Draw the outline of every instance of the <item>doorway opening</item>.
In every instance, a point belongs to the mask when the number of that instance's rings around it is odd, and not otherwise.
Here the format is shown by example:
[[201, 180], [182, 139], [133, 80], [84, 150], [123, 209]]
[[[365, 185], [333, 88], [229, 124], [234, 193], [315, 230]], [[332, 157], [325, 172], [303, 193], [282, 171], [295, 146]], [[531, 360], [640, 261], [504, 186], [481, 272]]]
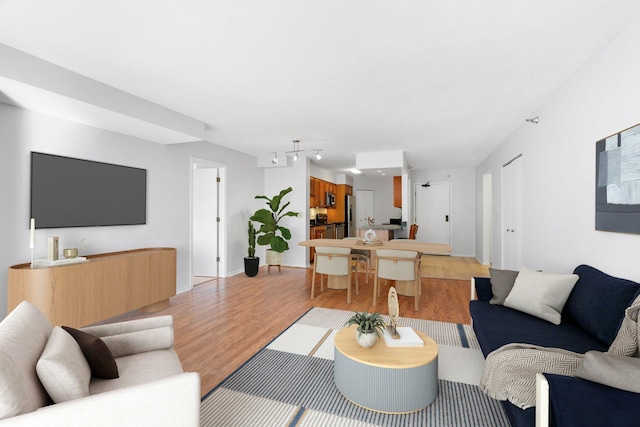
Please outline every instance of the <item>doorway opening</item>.
[[204, 283], [226, 275], [226, 257], [225, 230], [226, 219], [222, 213], [226, 212], [226, 166], [208, 160], [192, 158], [191, 179], [191, 270], [192, 286]]

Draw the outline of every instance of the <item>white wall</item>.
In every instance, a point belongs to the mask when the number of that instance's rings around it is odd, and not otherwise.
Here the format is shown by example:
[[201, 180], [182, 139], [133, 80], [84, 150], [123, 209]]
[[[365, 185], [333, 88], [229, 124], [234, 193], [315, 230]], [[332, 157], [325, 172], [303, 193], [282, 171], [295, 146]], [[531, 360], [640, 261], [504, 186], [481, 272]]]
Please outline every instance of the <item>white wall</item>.
[[[300, 156], [299, 160], [293, 162], [291, 167], [283, 168], [264, 168], [264, 190], [263, 194], [271, 198], [282, 190], [292, 186], [293, 191], [286, 195], [284, 201], [290, 203], [287, 210], [300, 213], [298, 217], [285, 217], [279, 224], [291, 230], [292, 238], [288, 241], [290, 249], [283, 254], [282, 265], [300, 267], [307, 267], [308, 263], [308, 248], [299, 246], [298, 242], [307, 240], [309, 236], [309, 176], [310, 162], [306, 157]], [[265, 247], [258, 246], [256, 252], [261, 259], [261, 264], [265, 264]], [[264, 205], [265, 200], [260, 200], [263, 204]]]
[[640, 122], [640, 83], [640, 57], [635, 54], [640, 40], [640, 17], [637, 17], [604, 48], [532, 115], [539, 115], [540, 123], [536, 125], [523, 122], [522, 126], [476, 169], [476, 208], [477, 257], [482, 260], [481, 206], [482, 202], [482, 175], [491, 170], [493, 186], [493, 263], [500, 268], [501, 250], [500, 234], [502, 165], [519, 153], [523, 154], [523, 193], [524, 199], [523, 262], [527, 267], [558, 272], [569, 272], [582, 263], [589, 264], [610, 274], [640, 281], [640, 271], [636, 265], [640, 251], [640, 235], [595, 231], [595, 142]]
[[[0, 270], [6, 271], [10, 265], [28, 262], [30, 257], [28, 242], [30, 163], [30, 150], [143, 168], [147, 169], [147, 225], [36, 230], [36, 258], [46, 256], [46, 238], [57, 234], [60, 238], [60, 247], [78, 247], [81, 255], [100, 253], [146, 247], [164, 246], [177, 248], [178, 257], [177, 286], [179, 292], [191, 288], [189, 257], [190, 243], [190, 160], [192, 156], [228, 165], [228, 180], [234, 188], [228, 193], [227, 224], [228, 259], [221, 262], [227, 262], [228, 275], [243, 272], [243, 258], [246, 252], [246, 224], [249, 217], [261, 204], [253, 199], [257, 187], [262, 187], [263, 172], [257, 168], [255, 158], [205, 142], [200, 142], [167, 146], [31, 112], [4, 104], [0, 104], [0, 212]], [[6, 312], [7, 275], [0, 276], [0, 317]]]

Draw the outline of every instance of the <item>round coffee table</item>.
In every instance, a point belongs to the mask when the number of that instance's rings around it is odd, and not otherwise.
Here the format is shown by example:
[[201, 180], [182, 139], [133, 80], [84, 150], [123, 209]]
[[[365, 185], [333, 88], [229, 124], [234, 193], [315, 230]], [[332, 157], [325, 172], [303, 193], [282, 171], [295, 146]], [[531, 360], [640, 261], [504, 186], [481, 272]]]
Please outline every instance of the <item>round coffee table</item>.
[[418, 411], [430, 405], [437, 397], [438, 389], [438, 347], [434, 340], [417, 330], [416, 332], [425, 343], [424, 347], [388, 347], [382, 338], [371, 348], [362, 348], [356, 341], [355, 335], [357, 326], [353, 325], [338, 332], [334, 341], [334, 380], [337, 387], [344, 397], [356, 404], [370, 410], [387, 413], [405, 413]]

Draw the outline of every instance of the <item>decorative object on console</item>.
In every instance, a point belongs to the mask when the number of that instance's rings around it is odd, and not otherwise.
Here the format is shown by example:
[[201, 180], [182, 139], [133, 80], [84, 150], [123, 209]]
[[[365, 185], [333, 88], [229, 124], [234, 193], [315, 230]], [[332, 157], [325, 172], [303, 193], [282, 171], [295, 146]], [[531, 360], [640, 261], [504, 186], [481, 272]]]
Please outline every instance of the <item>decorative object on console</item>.
[[77, 257], [78, 255], [78, 249], [76, 248], [67, 248], [63, 250], [63, 256], [68, 259], [72, 259]]
[[47, 260], [52, 261], [56, 261], [59, 257], [59, 239], [57, 236], [53, 236], [48, 238], [47, 254]]
[[353, 316], [347, 320], [346, 324], [347, 326], [356, 325], [358, 326], [356, 330], [356, 340], [362, 347], [367, 348], [372, 347], [381, 335], [385, 325], [383, 317], [380, 313], [355, 312]]

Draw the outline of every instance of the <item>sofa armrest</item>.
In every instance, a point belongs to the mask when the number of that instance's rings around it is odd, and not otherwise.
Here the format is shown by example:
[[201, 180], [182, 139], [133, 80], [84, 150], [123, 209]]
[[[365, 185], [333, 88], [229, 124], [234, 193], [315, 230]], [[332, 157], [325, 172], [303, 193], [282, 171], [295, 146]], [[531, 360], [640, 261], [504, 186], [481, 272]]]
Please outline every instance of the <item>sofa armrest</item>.
[[541, 427], [549, 425], [554, 425], [558, 427], [608, 426], [627, 427], [637, 426], [640, 418], [640, 393], [636, 393], [618, 389], [579, 378], [552, 374], [541, 374], [545, 379], [540, 384], [541, 401], [535, 403], [544, 406], [545, 381], [548, 385], [548, 398], [547, 413], [543, 414], [543, 408], [536, 408], [536, 426]]
[[543, 374], [538, 373], [536, 376], [536, 398], [535, 421], [535, 427], [549, 427], [549, 384]]
[[490, 278], [482, 277], [473, 277], [471, 280], [471, 300], [477, 299], [481, 301], [489, 301], [493, 296], [491, 285]]
[[35, 411], [0, 421], [0, 427], [23, 427], [39, 425], [51, 427], [83, 427], [89, 425], [93, 427], [132, 426], [191, 426], [196, 427], [200, 425], [200, 379], [198, 373], [182, 373], [151, 382], [98, 394], [83, 398], [44, 407]]
[[102, 337], [127, 333], [165, 327], [168, 326], [173, 328], [173, 317], [170, 315], [166, 315], [162, 316], [158, 316], [114, 323], [92, 326], [81, 328], [83, 331], [102, 338]]
[[157, 350], [169, 349], [173, 347], [174, 338], [173, 331], [173, 316], [158, 316], [149, 318], [82, 328], [83, 331], [99, 337], [103, 340], [115, 358]]

